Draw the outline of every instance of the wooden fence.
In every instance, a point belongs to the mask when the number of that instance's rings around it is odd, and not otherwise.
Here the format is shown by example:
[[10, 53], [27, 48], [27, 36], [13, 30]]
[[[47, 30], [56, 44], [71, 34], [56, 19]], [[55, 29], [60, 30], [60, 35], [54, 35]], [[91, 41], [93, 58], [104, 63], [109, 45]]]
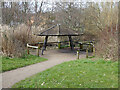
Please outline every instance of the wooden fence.
[[[85, 41], [87, 42], [75, 42], [73, 43], [79, 44], [79, 49], [77, 51], [77, 59], [79, 59], [79, 51], [83, 49], [83, 45], [87, 45], [86, 52], [86, 58], [88, 58], [88, 51], [90, 48], [91, 47], [92, 47], [93, 55], [94, 57], [95, 55], [95, 49], [94, 44], [96, 43], [89, 41]], [[30, 54], [30, 52], [29, 48], [33, 48], [37, 50], [37, 54], [35, 55], [39, 56], [39, 51], [42, 47], [43, 46], [43, 42], [37, 42], [39, 43], [27, 44], [27, 54]], [[67, 43], [68, 42], [69, 44], [69, 41], [64, 41], [60, 42], [49, 42], [46, 44], [59, 43]]]

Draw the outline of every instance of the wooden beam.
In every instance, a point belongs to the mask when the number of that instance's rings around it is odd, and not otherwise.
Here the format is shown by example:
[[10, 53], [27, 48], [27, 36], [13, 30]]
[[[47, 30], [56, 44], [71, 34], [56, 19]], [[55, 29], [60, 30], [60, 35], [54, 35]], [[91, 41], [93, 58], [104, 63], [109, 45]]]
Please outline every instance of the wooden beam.
[[46, 35], [48, 34], [44, 35], [46, 34], [42, 35], [44, 34], [36, 34], [34, 35], [41, 36], [80, 36], [84, 34], [78, 34], [80, 35], [76, 34], [78, 35], [74, 34], [70, 35], [66, 34], [67, 35], [60, 35], [52, 34]]
[[47, 35], [45, 38], [45, 40], [43, 45], [42, 54], [43, 55], [44, 50], [46, 50], [47, 43], [48, 37]]
[[68, 36], [69, 38], [71, 50], [74, 50], [73, 44], [71, 36]]

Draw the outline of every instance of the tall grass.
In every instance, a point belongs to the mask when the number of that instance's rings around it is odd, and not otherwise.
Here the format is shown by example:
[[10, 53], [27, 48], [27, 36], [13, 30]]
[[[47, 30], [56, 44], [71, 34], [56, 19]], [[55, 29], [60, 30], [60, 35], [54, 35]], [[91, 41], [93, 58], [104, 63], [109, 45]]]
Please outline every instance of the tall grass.
[[34, 28], [33, 30], [32, 28], [28, 37], [28, 31], [29, 27], [23, 24], [20, 25], [16, 26], [18, 27], [14, 27], [4, 26], [6, 25], [2, 26], [1, 25], [1, 29], [2, 35], [1, 33], [2, 42], [1, 47], [3, 54], [9, 57], [23, 57], [25, 53], [25, 48], [27, 43], [34, 43], [39, 42], [44, 40], [40, 37], [38, 37], [32, 34], [34, 33], [31, 33], [37, 29]]
[[117, 32], [109, 32], [108, 30], [104, 30], [100, 32], [99, 33], [98, 37], [99, 35], [99, 41], [96, 45], [96, 51], [97, 55], [98, 55], [106, 59], [107, 60], [115, 60], [113, 61], [118, 60], [118, 36]]

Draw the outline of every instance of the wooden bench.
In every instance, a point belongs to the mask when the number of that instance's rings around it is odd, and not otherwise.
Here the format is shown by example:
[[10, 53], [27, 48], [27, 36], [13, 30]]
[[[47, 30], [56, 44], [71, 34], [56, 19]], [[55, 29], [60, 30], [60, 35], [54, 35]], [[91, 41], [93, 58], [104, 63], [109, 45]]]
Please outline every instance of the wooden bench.
[[87, 45], [86, 52], [86, 58], [88, 58], [88, 51], [92, 45], [92, 48], [93, 56], [95, 56], [95, 49], [94, 42], [76, 42], [80, 45], [80, 49], [77, 50], [77, 59], [79, 59], [79, 51], [83, 49], [83, 45]]
[[37, 49], [37, 56], [39, 56], [39, 51], [41, 47], [41, 43], [37, 43], [38, 45], [37, 46], [33, 46], [27, 43], [27, 54], [30, 54], [29, 48], [32, 48]]

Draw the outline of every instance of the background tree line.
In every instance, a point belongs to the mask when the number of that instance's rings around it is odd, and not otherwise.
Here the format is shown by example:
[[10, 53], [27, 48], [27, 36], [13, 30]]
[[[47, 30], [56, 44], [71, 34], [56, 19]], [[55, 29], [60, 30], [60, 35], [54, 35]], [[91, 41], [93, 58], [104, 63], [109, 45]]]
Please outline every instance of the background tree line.
[[40, 2], [33, 1], [31, 2], [2, 2], [2, 23], [13, 26], [11, 25], [17, 25], [23, 23], [27, 24], [27, 21], [33, 17], [35, 22], [34, 23], [33, 25], [38, 26], [40, 25], [49, 27], [57, 23], [63, 24], [61, 25], [68, 28], [71, 28], [79, 32], [86, 32], [90, 34], [97, 34], [98, 29], [99, 30], [101, 31], [105, 29], [105, 28], [109, 28], [109, 31], [113, 32], [117, 31], [118, 23], [117, 25], [118, 19], [118, 3], [112, 2], [102, 2], [96, 3], [92, 2], [87, 3], [79, 2], [66, 2], [68, 3], [62, 2], [57, 3], [59, 2], [52, 3], [48, 2], [48, 3], [42, 1]]

